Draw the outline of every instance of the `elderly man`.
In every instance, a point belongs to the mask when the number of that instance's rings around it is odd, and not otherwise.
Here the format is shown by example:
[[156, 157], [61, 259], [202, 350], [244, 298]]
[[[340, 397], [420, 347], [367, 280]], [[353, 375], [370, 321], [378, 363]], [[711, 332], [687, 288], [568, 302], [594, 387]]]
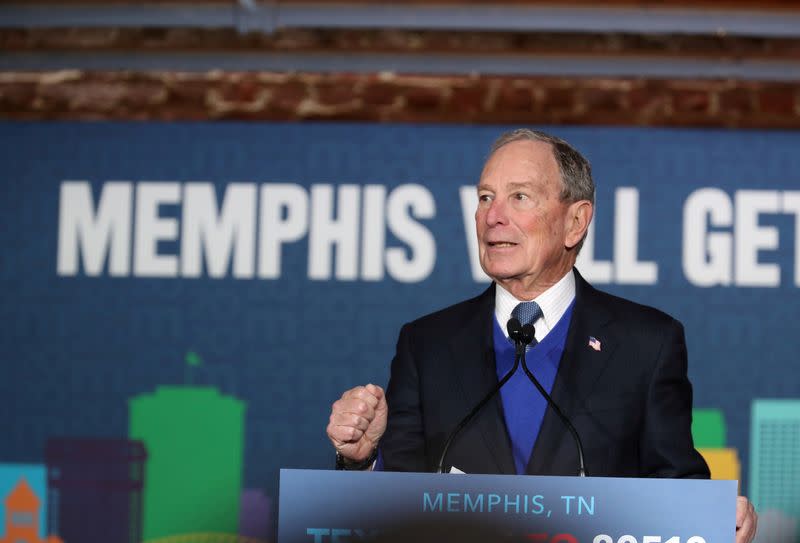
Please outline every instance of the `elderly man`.
[[[337, 466], [346, 469], [372, 469], [375, 459], [383, 470], [434, 471], [449, 433], [513, 366], [514, 350], [505, 326], [511, 316], [535, 326], [535, 338], [527, 356], [529, 367], [571, 421], [584, 445], [587, 473], [594, 476], [710, 477], [706, 464], [694, 448], [690, 432], [692, 392], [687, 376], [687, 355], [682, 324], [662, 312], [595, 290], [573, 268], [593, 214], [594, 188], [588, 161], [566, 142], [541, 132], [521, 129], [502, 135], [494, 144], [477, 186], [478, 208], [475, 216], [481, 266], [494, 282], [483, 294], [407, 324], [401, 330], [386, 396], [376, 384], [353, 388], [334, 403], [327, 432], [337, 451]], [[576, 475], [579, 455], [568, 431], [521, 370], [516, 372], [502, 389], [454, 439], [446, 463], [468, 473], [516, 473], [551, 475]], [[746, 497], [737, 502], [737, 543], [749, 543], [755, 532], [757, 516]]]

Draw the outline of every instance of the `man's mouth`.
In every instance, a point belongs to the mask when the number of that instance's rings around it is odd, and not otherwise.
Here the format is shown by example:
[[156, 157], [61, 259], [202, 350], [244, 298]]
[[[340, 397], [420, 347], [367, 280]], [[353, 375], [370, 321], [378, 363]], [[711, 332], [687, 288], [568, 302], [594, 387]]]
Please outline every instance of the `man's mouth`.
[[515, 246], [518, 244], [504, 241], [500, 241], [494, 242], [491, 241], [487, 243], [490, 247], [497, 248], [506, 248]]

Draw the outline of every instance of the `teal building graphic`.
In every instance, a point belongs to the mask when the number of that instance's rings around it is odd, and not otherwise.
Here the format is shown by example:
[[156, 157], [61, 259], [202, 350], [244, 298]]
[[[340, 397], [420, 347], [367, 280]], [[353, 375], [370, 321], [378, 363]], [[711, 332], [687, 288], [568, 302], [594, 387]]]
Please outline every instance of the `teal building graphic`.
[[214, 533], [237, 534], [242, 487], [245, 403], [235, 398], [222, 395], [214, 388], [200, 387], [160, 386], [153, 394], [140, 395], [129, 400], [129, 438], [144, 441], [149, 457], [145, 477], [143, 535], [144, 541], [184, 534]]
[[751, 423], [750, 468], [749, 481], [750, 497], [760, 514], [757, 543], [800, 543], [800, 463], [800, 400], [788, 399], [755, 399], [752, 404]]

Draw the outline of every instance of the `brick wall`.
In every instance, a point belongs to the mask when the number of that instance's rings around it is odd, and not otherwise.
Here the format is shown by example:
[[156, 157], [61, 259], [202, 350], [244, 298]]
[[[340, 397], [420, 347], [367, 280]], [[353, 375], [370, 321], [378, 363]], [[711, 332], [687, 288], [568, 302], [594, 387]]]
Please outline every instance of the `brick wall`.
[[800, 85], [792, 83], [706, 80], [613, 79], [548, 77], [422, 76], [387, 74], [328, 74], [237, 72], [180, 73], [170, 72], [0, 72], [0, 116], [8, 119], [139, 120], [189, 120], [214, 119], [261, 120], [340, 120], [546, 124], [584, 124], [800, 128]]

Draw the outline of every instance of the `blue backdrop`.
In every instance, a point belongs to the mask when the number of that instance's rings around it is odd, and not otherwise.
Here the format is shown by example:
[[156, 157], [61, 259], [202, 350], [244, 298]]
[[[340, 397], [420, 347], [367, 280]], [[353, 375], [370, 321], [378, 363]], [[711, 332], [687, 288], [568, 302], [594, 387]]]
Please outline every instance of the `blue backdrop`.
[[[332, 451], [324, 435], [330, 403], [349, 387], [366, 382], [385, 383], [397, 333], [403, 322], [481, 292], [485, 284], [473, 276], [460, 189], [475, 184], [491, 140], [510, 127], [435, 125], [173, 123], [0, 123], [2, 195], [0, 202], [0, 362], [0, 394], [7, 408], [0, 410], [0, 463], [41, 464], [48, 439], [55, 436], [128, 437], [128, 400], [164, 385], [209, 386], [246, 403], [243, 488], [260, 488], [275, 497], [279, 467], [332, 467]], [[727, 445], [738, 449], [746, 479], [753, 398], [800, 398], [800, 335], [797, 330], [800, 241], [800, 132], [544, 127], [571, 142], [591, 160], [598, 190], [594, 238], [582, 256], [582, 272], [600, 288], [667, 311], [685, 324], [696, 407], [720, 408], [727, 422]]]

